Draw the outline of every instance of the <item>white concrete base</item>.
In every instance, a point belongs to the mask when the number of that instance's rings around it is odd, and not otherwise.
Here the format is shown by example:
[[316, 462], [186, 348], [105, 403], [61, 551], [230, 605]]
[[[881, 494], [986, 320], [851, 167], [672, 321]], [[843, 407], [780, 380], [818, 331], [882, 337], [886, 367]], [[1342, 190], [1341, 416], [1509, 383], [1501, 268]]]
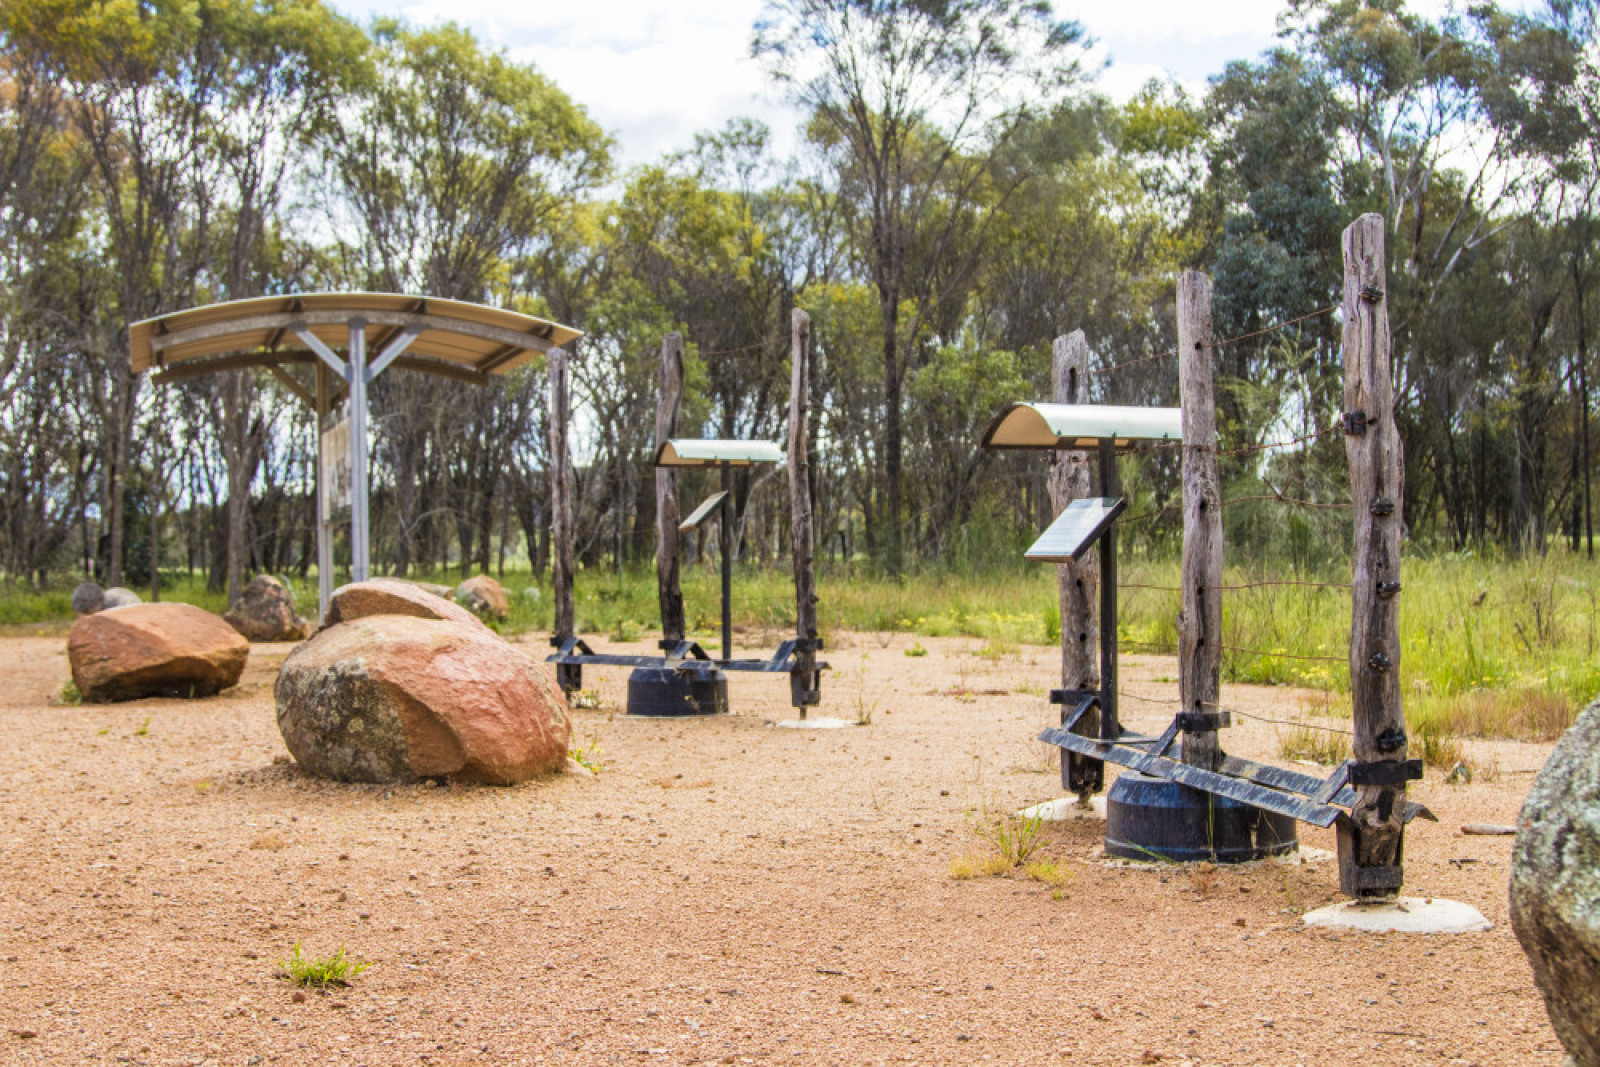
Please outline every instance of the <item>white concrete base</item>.
[[1349, 901], [1315, 910], [1303, 915], [1305, 925], [1358, 930], [1375, 933], [1398, 932], [1421, 933], [1458, 933], [1488, 931], [1493, 925], [1476, 909], [1467, 904], [1436, 898], [1403, 897], [1393, 903], [1371, 904]]
[[1091, 797], [1091, 803], [1088, 809], [1083, 808], [1076, 797], [1065, 797], [1035, 805], [1018, 812], [1019, 817], [1049, 821], [1069, 821], [1081, 819], [1093, 819], [1104, 820], [1106, 816], [1106, 798], [1104, 794], [1097, 794]]
[[858, 721], [836, 718], [821, 717], [823, 718], [810, 718], [802, 720], [785, 720], [775, 721], [770, 724], [780, 728], [803, 729], [836, 729], [853, 727], [859, 725]]

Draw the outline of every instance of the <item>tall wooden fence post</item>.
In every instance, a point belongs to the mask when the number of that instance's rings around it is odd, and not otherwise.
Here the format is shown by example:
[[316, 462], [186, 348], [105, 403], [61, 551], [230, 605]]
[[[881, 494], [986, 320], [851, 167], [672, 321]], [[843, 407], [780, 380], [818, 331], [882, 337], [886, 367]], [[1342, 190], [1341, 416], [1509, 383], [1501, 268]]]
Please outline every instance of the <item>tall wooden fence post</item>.
[[792, 370], [787, 463], [791, 505], [791, 537], [796, 597], [796, 657], [791, 673], [791, 700], [804, 720], [807, 707], [820, 702], [820, 686], [816, 665], [816, 653], [819, 648], [814, 561], [815, 550], [808, 445], [811, 339], [809, 315], [796, 307], [791, 314], [791, 354]]
[[1351, 224], [1343, 234], [1344, 276], [1343, 314], [1345, 437], [1354, 515], [1352, 627], [1349, 652], [1354, 735], [1350, 781], [1357, 794], [1350, 818], [1339, 825], [1341, 889], [1349, 896], [1368, 899], [1393, 897], [1402, 885], [1405, 780], [1419, 776], [1421, 767], [1407, 760], [1407, 737], [1401, 697], [1398, 618], [1403, 482], [1402, 448], [1393, 414], [1393, 389], [1386, 289], [1384, 216], [1370, 212]]
[[[1087, 553], [1081, 561], [1058, 564], [1062, 688], [1081, 691], [1098, 689], [1100, 682], [1097, 659], [1098, 621], [1094, 609], [1099, 575], [1095, 556]], [[1087, 403], [1089, 349], [1082, 329], [1065, 336], [1056, 338], [1053, 345], [1052, 401], [1064, 404]], [[1059, 515], [1071, 501], [1091, 496], [1090, 454], [1080, 450], [1055, 451], [1049, 477], [1049, 492], [1054, 515]], [[1077, 795], [1081, 805], [1104, 785], [1104, 761], [1063, 751], [1062, 787]], [[1094, 738], [1100, 735], [1099, 712], [1095, 710], [1081, 718], [1075, 732]], [[1063, 705], [1063, 718], [1072, 709]]]
[[[675, 470], [659, 466], [655, 471], [655, 488], [657, 519], [657, 539], [656, 558], [663, 647], [683, 641], [686, 631], [685, 607], [680, 582], [680, 551], [678, 526], [681, 520]], [[666, 335], [662, 346], [655, 437], [657, 451], [674, 434], [682, 395], [684, 345], [682, 333], [672, 332]]]
[[[568, 430], [570, 411], [567, 352], [555, 347], [547, 354], [549, 381], [549, 468], [553, 551], [552, 580], [555, 605], [551, 643], [557, 647], [575, 637], [575, 612], [573, 596], [574, 563], [572, 536], [571, 482]], [[558, 664], [557, 679], [565, 693], [581, 687], [581, 666]]]
[[1177, 290], [1179, 365], [1182, 418], [1182, 586], [1178, 636], [1183, 763], [1211, 770], [1217, 770], [1223, 758], [1217, 730], [1224, 723], [1219, 709], [1222, 642], [1221, 585], [1224, 547], [1216, 449], [1217, 439], [1213, 383], [1212, 292], [1209, 276], [1191, 270], [1180, 275]]

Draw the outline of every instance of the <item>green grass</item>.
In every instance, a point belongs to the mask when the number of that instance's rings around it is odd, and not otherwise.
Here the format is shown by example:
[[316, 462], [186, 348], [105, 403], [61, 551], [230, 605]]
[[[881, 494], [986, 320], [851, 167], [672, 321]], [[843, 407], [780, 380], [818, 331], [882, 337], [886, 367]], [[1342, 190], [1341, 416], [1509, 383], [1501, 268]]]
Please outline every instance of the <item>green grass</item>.
[[1010, 868], [1023, 867], [1044, 844], [1044, 818], [1039, 815], [1025, 815], [991, 811], [986, 805], [983, 810], [972, 816], [972, 832], [994, 852]]
[[289, 956], [281, 961], [279, 976], [301, 986], [324, 988], [328, 986], [343, 986], [372, 966], [369, 962], [358, 961], [348, 956], [342, 946], [329, 956], [313, 957], [303, 954], [301, 942], [296, 942]]
[[[1600, 689], [1600, 565], [1557, 547], [1544, 557], [1411, 553], [1402, 561], [1401, 669], [1408, 720], [1455, 734], [1548, 739], [1559, 735]], [[897, 581], [858, 567], [852, 572], [824, 566], [819, 573], [820, 625], [825, 639], [840, 631], [902, 632], [920, 637], [962, 636], [984, 640], [989, 656], [1007, 656], [1023, 644], [1051, 643], [1060, 635], [1054, 567], [1020, 565], [959, 575], [930, 569]], [[1233, 682], [1303, 686], [1328, 692], [1327, 710], [1335, 717], [1348, 717], [1349, 572], [1336, 566], [1316, 573], [1266, 563], [1227, 568], [1225, 584], [1243, 585], [1264, 579], [1335, 583], [1335, 589], [1288, 584], [1225, 592], [1223, 678]], [[1176, 586], [1178, 559], [1149, 559], [1130, 549], [1121, 561], [1120, 635], [1126, 652], [1163, 651], [1176, 643], [1177, 593], [1133, 586]], [[577, 624], [582, 632], [644, 638], [654, 635], [658, 617], [654, 571], [638, 567], [621, 576], [598, 568], [579, 572], [576, 595]], [[787, 566], [738, 568], [735, 575], [736, 647], [769, 650], [794, 624], [793, 586]], [[44, 592], [0, 585], [0, 625], [71, 621], [70, 581]], [[548, 629], [554, 605], [549, 587], [526, 572], [507, 572], [504, 578], [511, 609], [502, 633]], [[683, 586], [691, 637], [716, 647], [719, 642], [719, 580], [716, 572], [697, 566], [685, 570]], [[170, 577], [163, 596], [220, 612], [223, 597], [206, 592], [202, 578]], [[300, 612], [315, 615], [315, 576], [291, 581]], [[459, 573], [413, 573], [416, 579], [454, 585]]]

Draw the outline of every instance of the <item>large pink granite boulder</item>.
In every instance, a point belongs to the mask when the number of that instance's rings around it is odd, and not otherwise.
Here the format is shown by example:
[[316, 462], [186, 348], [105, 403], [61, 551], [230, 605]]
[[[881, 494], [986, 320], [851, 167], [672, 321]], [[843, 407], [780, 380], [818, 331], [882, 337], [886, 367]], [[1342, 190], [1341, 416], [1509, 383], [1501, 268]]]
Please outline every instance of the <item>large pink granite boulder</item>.
[[450, 600], [432, 593], [409, 581], [390, 578], [378, 578], [339, 587], [332, 595], [323, 626], [329, 627], [351, 620], [376, 615], [402, 615], [431, 620], [456, 622], [488, 632], [478, 618]]
[[291, 592], [281, 580], [271, 575], [259, 575], [249, 583], [223, 618], [249, 641], [269, 642], [302, 640], [310, 634], [310, 622], [297, 614]]
[[149, 696], [206, 697], [236, 684], [246, 664], [250, 644], [223, 619], [192, 605], [177, 603], [138, 604], [96, 612], [76, 619], [69, 634], [68, 653], [74, 683], [84, 699], [93, 703], [131, 700]]
[[457, 603], [481, 618], [506, 619], [509, 613], [509, 602], [503, 587], [493, 578], [482, 573], [465, 580], [456, 587], [454, 597]]
[[544, 669], [473, 619], [470, 623], [405, 614], [370, 614], [329, 626], [292, 652], [282, 667], [275, 689], [279, 727], [289, 751], [302, 766], [316, 775], [343, 781], [402, 782], [435, 777], [492, 784], [512, 784], [565, 768], [571, 727], [562, 693]]

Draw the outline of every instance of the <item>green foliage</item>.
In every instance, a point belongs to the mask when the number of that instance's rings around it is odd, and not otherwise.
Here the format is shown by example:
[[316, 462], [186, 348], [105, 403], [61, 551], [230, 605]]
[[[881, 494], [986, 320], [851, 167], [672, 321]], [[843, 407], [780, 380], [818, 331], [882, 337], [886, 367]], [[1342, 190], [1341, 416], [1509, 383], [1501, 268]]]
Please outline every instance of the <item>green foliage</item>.
[[301, 943], [297, 941], [292, 948], [291, 954], [279, 963], [279, 976], [300, 986], [322, 988], [348, 985], [350, 981], [372, 967], [373, 963], [356, 960], [348, 956], [342, 945], [330, 955], [316, 957], [303, 954]]

